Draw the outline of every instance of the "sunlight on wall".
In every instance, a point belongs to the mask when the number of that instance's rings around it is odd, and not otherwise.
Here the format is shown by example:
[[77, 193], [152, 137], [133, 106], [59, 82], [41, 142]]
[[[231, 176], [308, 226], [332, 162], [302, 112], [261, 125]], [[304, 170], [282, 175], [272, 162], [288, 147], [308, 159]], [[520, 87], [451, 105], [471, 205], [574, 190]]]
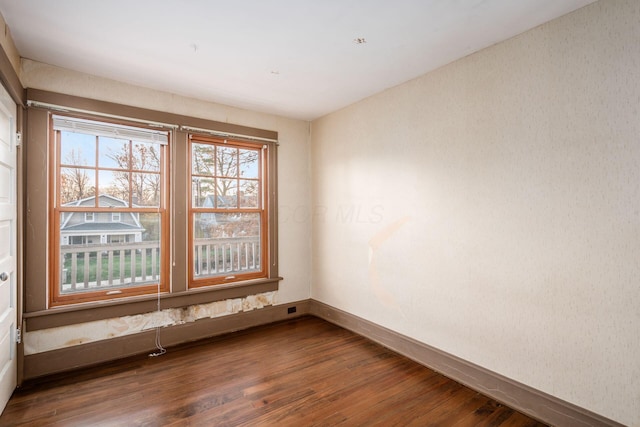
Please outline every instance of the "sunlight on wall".
[[395, 331], [577, 405], [629, 425], [640, 425], [640, 295], [637, 286], [640, 280], [640, 208], [640, 156], [638, 106], [640, 95], [640, 2], [604, 0], [312, 122], [312, 189], [314, 197], [312, 298]]

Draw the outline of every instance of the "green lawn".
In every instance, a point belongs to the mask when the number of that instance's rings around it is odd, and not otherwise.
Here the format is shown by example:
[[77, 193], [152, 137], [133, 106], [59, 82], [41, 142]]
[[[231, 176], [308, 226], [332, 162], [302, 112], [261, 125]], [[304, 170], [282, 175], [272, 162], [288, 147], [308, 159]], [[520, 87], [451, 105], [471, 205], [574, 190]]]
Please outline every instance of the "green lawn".
[[[126, 250], [123, 260], [124, 268], [124, 277], [127, 282], [131, 277], [131, 269], [132, 251], [135, 258], [135, 267], [136, 265], [135, 277], [142, 277], [142, 252], [136, 253], [136, 251]], [[84, 275], [86, 262], [84, 253], [78, 253], [76, 264], [76, 283], [83, 283], [85, 280]], [[96, 252], [90, 252], [88, 258], [89, 265], [88, 282], [96, 282], [98, 261]], [[113, 256], [112, 267], [112, 276], [115, 281], [120, 278], [121, 260], [119, 251], [115, 251]], [[63, 267], [66, 274], [62, 277], [65, 284], [71, 283], [72, 259], [72, 254], [66, 254]], [[100, 277], [103, 282], [108, 280], [109, 262], [108, 256], [105, 254], [100, 257], [101, 272]], [[151, 249], [146, 249], [146, 274], [148, 279], [152, 276]], [[159, 276], [159, 257], [156, 255], [156, 276]]]

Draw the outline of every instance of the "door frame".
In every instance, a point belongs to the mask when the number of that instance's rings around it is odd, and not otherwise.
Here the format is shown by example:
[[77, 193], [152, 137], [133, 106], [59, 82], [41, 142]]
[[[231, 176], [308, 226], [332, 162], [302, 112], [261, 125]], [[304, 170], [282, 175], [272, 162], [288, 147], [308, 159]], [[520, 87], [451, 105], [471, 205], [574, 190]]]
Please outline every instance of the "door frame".
[[[24, 305], [24, 240], [25, 196], [24, 192], [26, 148], [24, 142], [26, 138], [25, 132], [26, 128], [26, 109], [27, 101], [26, 88], [23, 87], [16, 70], [5, 50], [5, 43], [13, 43], [10, 39], [0, 41], [0, 82], [16, 104], [16, 130], [21, 136], [21, 141], [17, 141], [16, 178], [17, 193], [16, 244], [16, 268], [15, 272], [16, 282], [16, 313], [17, 319], [16, 326], [24, 333], [23, 321]], [[24, 348], [23, 339], [17, 346], [17, 385], [21, 386], [24, 376]]]

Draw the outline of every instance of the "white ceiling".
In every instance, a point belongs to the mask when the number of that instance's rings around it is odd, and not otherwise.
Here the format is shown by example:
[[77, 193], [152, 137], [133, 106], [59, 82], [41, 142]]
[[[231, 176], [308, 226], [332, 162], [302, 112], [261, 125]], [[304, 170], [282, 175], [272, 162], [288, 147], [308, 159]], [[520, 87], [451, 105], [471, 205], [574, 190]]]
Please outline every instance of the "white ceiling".
[[[529, 29], [588, 4], [593, 0], [183, 0], [0, 0], [0, 7], [21, 57], [141, 86], [243, 108], [301, 119], [312, 120]], [[355, 43], [361, 37], [366, 43]]]

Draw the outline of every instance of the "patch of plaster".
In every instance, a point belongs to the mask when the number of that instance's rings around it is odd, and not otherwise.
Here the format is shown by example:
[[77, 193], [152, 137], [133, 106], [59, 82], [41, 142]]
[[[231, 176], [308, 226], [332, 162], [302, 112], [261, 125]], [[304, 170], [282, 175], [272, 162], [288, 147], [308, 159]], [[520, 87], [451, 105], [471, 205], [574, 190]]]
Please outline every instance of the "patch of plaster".
[[130, 335], [152, 329], [178, 325], [190, 322], [194, 322], [200, 319], [220, 317], [261, 308], [275, 304], [276, 291], [250, 296], [179, 308], [173, 308], [155, 312], [109, 319], [34, 331], [24, 333], [24, 349], [25, 355], [34, 354], [122, 336]]
[[86, 338], [79, 338], [71, 340], [65, 343], [65, 346], [73, 346], [82, 344], [90, 341], [90, 339], [85, 337]]

